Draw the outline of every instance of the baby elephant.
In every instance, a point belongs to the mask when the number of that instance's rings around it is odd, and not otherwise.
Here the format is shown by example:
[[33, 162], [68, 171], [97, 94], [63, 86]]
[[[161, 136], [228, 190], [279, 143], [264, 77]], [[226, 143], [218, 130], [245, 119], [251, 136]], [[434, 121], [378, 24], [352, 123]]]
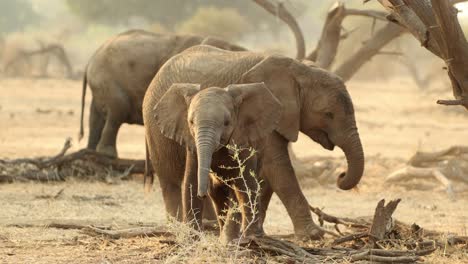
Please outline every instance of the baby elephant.
[[[276, 128], [281, 116], [282, 106], [278, 99], [267, 89], [264, 83], [258, 83], [231, 85], [226, 88], [213, 87], [200, 89], [200, 85], [178, 83], [174, 84], [157, 100], [151, 92], [146, 94], [145, 100], [154, 101], [155, 105], [150, 114], [144, 111], [147, 144], [150, 146], [149, 155], [157, 174], [178, 183], [182, 178], [182, 204], [183, 219], [195, 228], [201, 226], [202, 198], [209, 195], [215, 208], [221, 229], [221, 239], [227, 243], [239, 235], [239, 227], [246, 236], [261, 234], [262, 230], [258, 222], [258, 198], [260, 181], [257, 177], [262, 164], [262, 150], [266, 138]], [[242, 216], [240, 228], [234, 221], [226, 222], [231, 217], [227, 212], [235, 211], [233, 201], [237, 201]], [[250, 147], [260, 150], [253, 156]], [[233, 144], [239, 146], [240, 152], [232, 148]], [[210, 169], [217, 175], [212, 176], [210, 185]], [[181, 164], [185, 164], [184, 170], [179, 170]], [[185, 152], [185, 157], [179, 154]]]

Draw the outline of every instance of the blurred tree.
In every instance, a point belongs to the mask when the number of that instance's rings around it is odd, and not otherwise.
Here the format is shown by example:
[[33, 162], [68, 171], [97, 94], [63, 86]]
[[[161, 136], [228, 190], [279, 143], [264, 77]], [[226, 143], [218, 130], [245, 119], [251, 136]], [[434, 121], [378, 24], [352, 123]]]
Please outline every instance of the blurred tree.
[[[249, 23], [253, 23], [256, 26], [263, 24], [273, 24], [273, 27], [278, 27], [274, 17], [269, 14], [250, 0], [235, 1], [231, 0], [173, 0], [169, 1], [165, 0], [82, 0], [78, 1], [74, 0], [65, 0], [68, 7], [72, 12], [84, 20], [91, 23], [112, 24], [120, 23], [125, 24], [133, 17], [143, 17], [151, 23], [158, 22], [168, 29], [173, 29], [182, 21], [184, 21], [193, 16], [194, 11], [201, 7], [231, 8], [236, 9], [242, 16], [247, 18]], [[296, 16], [302, 14], [306, 6], [306, 0], [295, 0], [293, 1], [284, 1], [285, 6]]]
[[248, 25], [243, 16], [241, 16], [237, 10], [233, 8], [218, 8], [210, 6], [212, 7], [201, 7], [195, 12], [193, 16], [180, 24], [177, 28], [177, 32], [202, 35], [213, 36], [230, 41], [234, 41], [244, 34]]
[[27, 0], [0, 0], [0, 35], [2, 35], [10, 32], [22, 30], [26, 26], [35, 22], [39, 21], [39, 16], [33, 9], [31, 3]]

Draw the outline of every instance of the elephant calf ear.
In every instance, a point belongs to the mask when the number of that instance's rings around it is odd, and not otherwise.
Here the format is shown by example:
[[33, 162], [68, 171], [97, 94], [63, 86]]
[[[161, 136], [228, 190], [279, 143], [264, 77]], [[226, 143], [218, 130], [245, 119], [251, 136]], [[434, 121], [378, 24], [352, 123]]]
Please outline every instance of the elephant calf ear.
[[276, 129], [281, 118], [282, 110], [282, 105], [278, 99], [270, 92], [264, 83], [253, 83], [251, 84], [245, 84], [231, 85], [227, 87], [227, 90], [234, 99], [235, 105], [238, 110], [237, 125], [233, 132], [232, 138], [236, 144], [245, 145], [249, 145], [259, 139], [266, 137]]
[[194, 142], [189, 129], [187, 121], [187, 116], [188, 106], [192, 98], [200, 89], [200, 85], [196, 84], [180, 83], [176, 83], [171, 86], [163, 96], [154, 108], [155, 117], [156, 123], [163, 135], [177, 142], [183, 146], [187, 146], [192, 150], [194, 147]]

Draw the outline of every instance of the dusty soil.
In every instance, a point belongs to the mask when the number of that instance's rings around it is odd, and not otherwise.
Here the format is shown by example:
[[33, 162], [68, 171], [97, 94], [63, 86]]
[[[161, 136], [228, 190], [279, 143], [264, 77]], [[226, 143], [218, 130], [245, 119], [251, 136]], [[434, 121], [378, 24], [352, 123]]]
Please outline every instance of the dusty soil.
[[[436, 106], [435, 101], [440, 98], [451, 98], [450, 90], [418, 91], [410, 80], [402, 79], [384, 83], [369, 83], [351, 82], [348, 86], [356, 108], [358, 125], [368, 160], [366, 172], [358, 190], [344, 192], [329, 184], [318, 185], [314, 180], [302, 179], [304, 191], [310, 203], [336, 215], [353, 217], [372, 215], [377, 202], [381, 199], [403, 198], [395, 214], [397, 219], [409, 223], [415, 222], [426, 228], [463, 235], [468, 235], [468, 187], [463, 184], [455, 184], [456, 198], [451, 200], [440, 185], [434, 179], [416, 179], [407, 184], [386, 185], [382, 182], [386, 175], [397, 169], [417, 150], [435, 151], [457, 144], [467, 144], [468, 113], [458, 109]], [[70, 180], [63, 183], [17, 183], [0, 185], [0, 263], [156, 263], [169, 260], [163, 257], [173, 246], [164, 242], [164, 238], [148, 238], [109, 240], [90, 237], [75, 230], [62, 230], [50, 228], [25, 228], [11, 227], [12, 223], [36, 222], [51, 219], [68, 219], [93, 221], [118, 226], [126, 223], [153, 222], [164, 224], [166, 220], [161, 196], [157, 190], [145, 198], [141, 182], [132, 181], [107, 183]], [[81, 84], [73, 81], [42, 79], [2, 79], [0, 83], [0, 159], [52, 155], [58, 152], [66, 137], [73, 137], [73, 151], [85, 146], [86, 140], [78, 142]], [[118, 139], [119, 156], [131, 158], [144, 158], [143, 127], [124, 125]], [[292, 234], [291, 223], [280, 201], [274, 196], [266, 221], [266, 231], [270, 234]], [[293, 148], [299, 157], [319, 155], [341, 157], [341, 150], [329, 152], [302, 136]], [[442, 258], [443, 252], [426, 260], [430, 263], [468, 263], [468, 255], [466, 251], [454, 256]], [[56, 198], [45, 198], [44, 196], [57, 194], [61, 189], [63, 193]], [[85, 124], [87, 120], [90, 97], [88, 93]]]

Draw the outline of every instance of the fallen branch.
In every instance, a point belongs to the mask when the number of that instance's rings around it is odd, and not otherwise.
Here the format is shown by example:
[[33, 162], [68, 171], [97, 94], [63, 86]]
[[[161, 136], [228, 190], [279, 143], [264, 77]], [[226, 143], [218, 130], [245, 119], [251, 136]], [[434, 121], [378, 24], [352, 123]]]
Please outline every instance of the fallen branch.
[[0, 160], [0, 168], [2, 168], [0, 175], [0, 182], [24, 181], [29, 180], [45, 182], [52, 181], [64, 181], [66, 177], [73, 176], [77, 177], [84, 176], [106, 179], [111, 174], [108, 172], [115, 172], [122, 180], [133, 174], [144, 174], [145, 160], [140, 160], [113, 158], [89, 149], [83, 149], [73, 153], [66, 154], [67, 150], [71, 148], [71, 140], [67, 139], [61, 151], [56, 155], [50, 158], [46, 157], [34, 158], [24, 158], [12, 160]]
[[380, 256], [372, 254], [370, 250], [368, 250], [363, 252], [355, 254], [350, 257], [351, 261], [356, 261], [365, 260], [373, 262], [394, 263], [412, 263], [417, 261], [420, 259], [419, 256], [400, 256], [394, 257], [384, 256]]
[[108, 230], [95, 227], [91, 226], [86, 227], [82, 229], [83, 234], [84, 233], [91, 236], [103, 236], [110, 239], [132, 238], [135, 237], [147, 237], [162, 236], [173, 235], [162, 227], [144, 227], [132, 228], [116, 230]]
[[436, 179], [444, 186], [447, 193], [452, 199], [455, 198], [455, 195], [451, 181], [437, 168], [418, 168], [410, 166], [407, 166], [392, 173], [386, 177], [385, 181], [396, 181], [401, 180], [405, 178], [424, 177], [432, 177]]

